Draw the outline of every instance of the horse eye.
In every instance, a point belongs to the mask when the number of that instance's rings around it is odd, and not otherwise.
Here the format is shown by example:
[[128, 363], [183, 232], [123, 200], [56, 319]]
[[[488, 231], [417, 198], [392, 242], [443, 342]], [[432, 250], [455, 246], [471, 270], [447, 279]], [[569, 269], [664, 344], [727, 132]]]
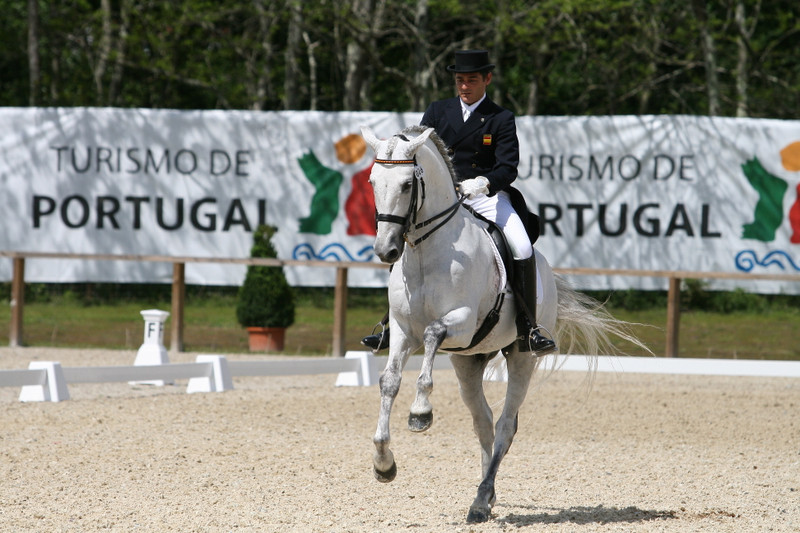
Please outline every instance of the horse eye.
[[401, 187], [401, 191], [404, 193], [409, 192], [411, 189], [412, 185], [411, 181], [406, 181], [405, 183], [404, 181]]

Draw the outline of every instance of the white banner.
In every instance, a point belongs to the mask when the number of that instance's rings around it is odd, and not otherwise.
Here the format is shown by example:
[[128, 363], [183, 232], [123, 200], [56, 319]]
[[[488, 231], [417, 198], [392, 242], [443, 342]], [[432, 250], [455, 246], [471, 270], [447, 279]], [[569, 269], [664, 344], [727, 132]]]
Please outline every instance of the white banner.
[[[21, 251], [219, 257], [249, 257], [253, 229], [263, 221], [280, 228], [274, 240], [280, 258], [338, 261], [373, 261], [374, 211], [367, 177], [374, 157], [357, 134], [364, 123], [385, 138], [420, 119], [421, 114], [369, 113], [204, 111], [92, 108], [0, 108], [0, 250]], [[516, 183], [543, 220], [543, 234], [536, 246], [555, 267], [769, 273], [800, 273], [800, 122], [679, 116], [617, 117], [518, 117], [517, 124], [521, 147], [520, 177]], [[27, 282], [170, 282], [171, 264], [119, 261], [27, 260]], [[186, 283], [239, 285], [245, 267], [218, 264], [187, 264]], [[665, 279], [611, 277], [572, 277], [573, 283], [584, 288], [666, 288]], [[329, 286], [334, 283], [334, 268], [287, 268], [287, 276], [293, 285]], [[714, 286], [771, 292], [799, 293], [800, 286], [786, 282], [728, 282]], [[350, 286], [384, 286], [386, 270], [358, 269], [349, 279]], [[11, 261], [0, 261], [0, 280], [11, 278]]]

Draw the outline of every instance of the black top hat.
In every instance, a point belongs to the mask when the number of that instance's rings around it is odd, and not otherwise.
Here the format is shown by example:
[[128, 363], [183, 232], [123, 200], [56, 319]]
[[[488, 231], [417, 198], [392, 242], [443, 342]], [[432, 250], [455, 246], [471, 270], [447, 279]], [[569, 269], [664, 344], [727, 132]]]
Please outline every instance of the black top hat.
[[458, 73], [468, 73], [475, 72], [490, 71], [494, 69], [494, 64], [489, 63], [489, 58], [488, 51], [484, 50], [463, 50], [455, 52], [455, 64], [447, 67], [447, 71]]

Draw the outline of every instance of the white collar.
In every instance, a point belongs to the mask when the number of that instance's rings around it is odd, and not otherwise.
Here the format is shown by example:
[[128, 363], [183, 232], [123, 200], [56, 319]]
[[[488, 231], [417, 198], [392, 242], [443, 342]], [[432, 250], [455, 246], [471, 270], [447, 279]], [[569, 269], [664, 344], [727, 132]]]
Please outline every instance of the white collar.
[[459, 98], [459, 102], [461, 103], [462, 109], [462, 113], [464, 109], [465, 110], [472, 114], [475, 110], [482, 102], [487, 97], [486, 93], [476, 102], [470, 105], [466, 104], [464, 101]]

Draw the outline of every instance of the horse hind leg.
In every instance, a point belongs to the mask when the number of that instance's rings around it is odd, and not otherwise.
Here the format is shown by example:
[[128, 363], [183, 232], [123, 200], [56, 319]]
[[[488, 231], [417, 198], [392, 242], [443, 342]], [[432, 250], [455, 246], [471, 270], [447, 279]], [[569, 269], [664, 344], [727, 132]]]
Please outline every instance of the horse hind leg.
[[509, 378], [504, 409], [496, 424], [492, 456], [467, 517], [467, 523], [487, 522], [491, 515], [491, 509], [496, 498], [495, 487], [495, 481], [501, 462], [509, 450], [518, 427], [518, 413], [527, 393], [532, 375], [537, 366], [540, 359], [533, 357], [514, 348], [507, 357], [508, 373]]
[[494, 354], [482, 354], [473, 356], [452, 355], [451, 360], [457, 378], [459, 382], [459, 390], [462, 400], [472, 416], [473, 429], [478, 439], [481, 450], [481, 473], [484, 478], [488, 471], [492, 456], [492, 450], [494, 439], [493, 413], [485, 397], [483, 386], [483, 377], [486, 366]]
[[447, 335], [447, 329], [443, 322], [437, 320], [426, 327], [423, 338], [425, 350], [422, 366], [417, 382], [417, 393], [411, 407], [408, 422], [408, 429], [414, 432], [423, 432], [431, 427], [433, 420], [433, 409], [429, 399], [433, 388], [432, 372], [435, 355]]

